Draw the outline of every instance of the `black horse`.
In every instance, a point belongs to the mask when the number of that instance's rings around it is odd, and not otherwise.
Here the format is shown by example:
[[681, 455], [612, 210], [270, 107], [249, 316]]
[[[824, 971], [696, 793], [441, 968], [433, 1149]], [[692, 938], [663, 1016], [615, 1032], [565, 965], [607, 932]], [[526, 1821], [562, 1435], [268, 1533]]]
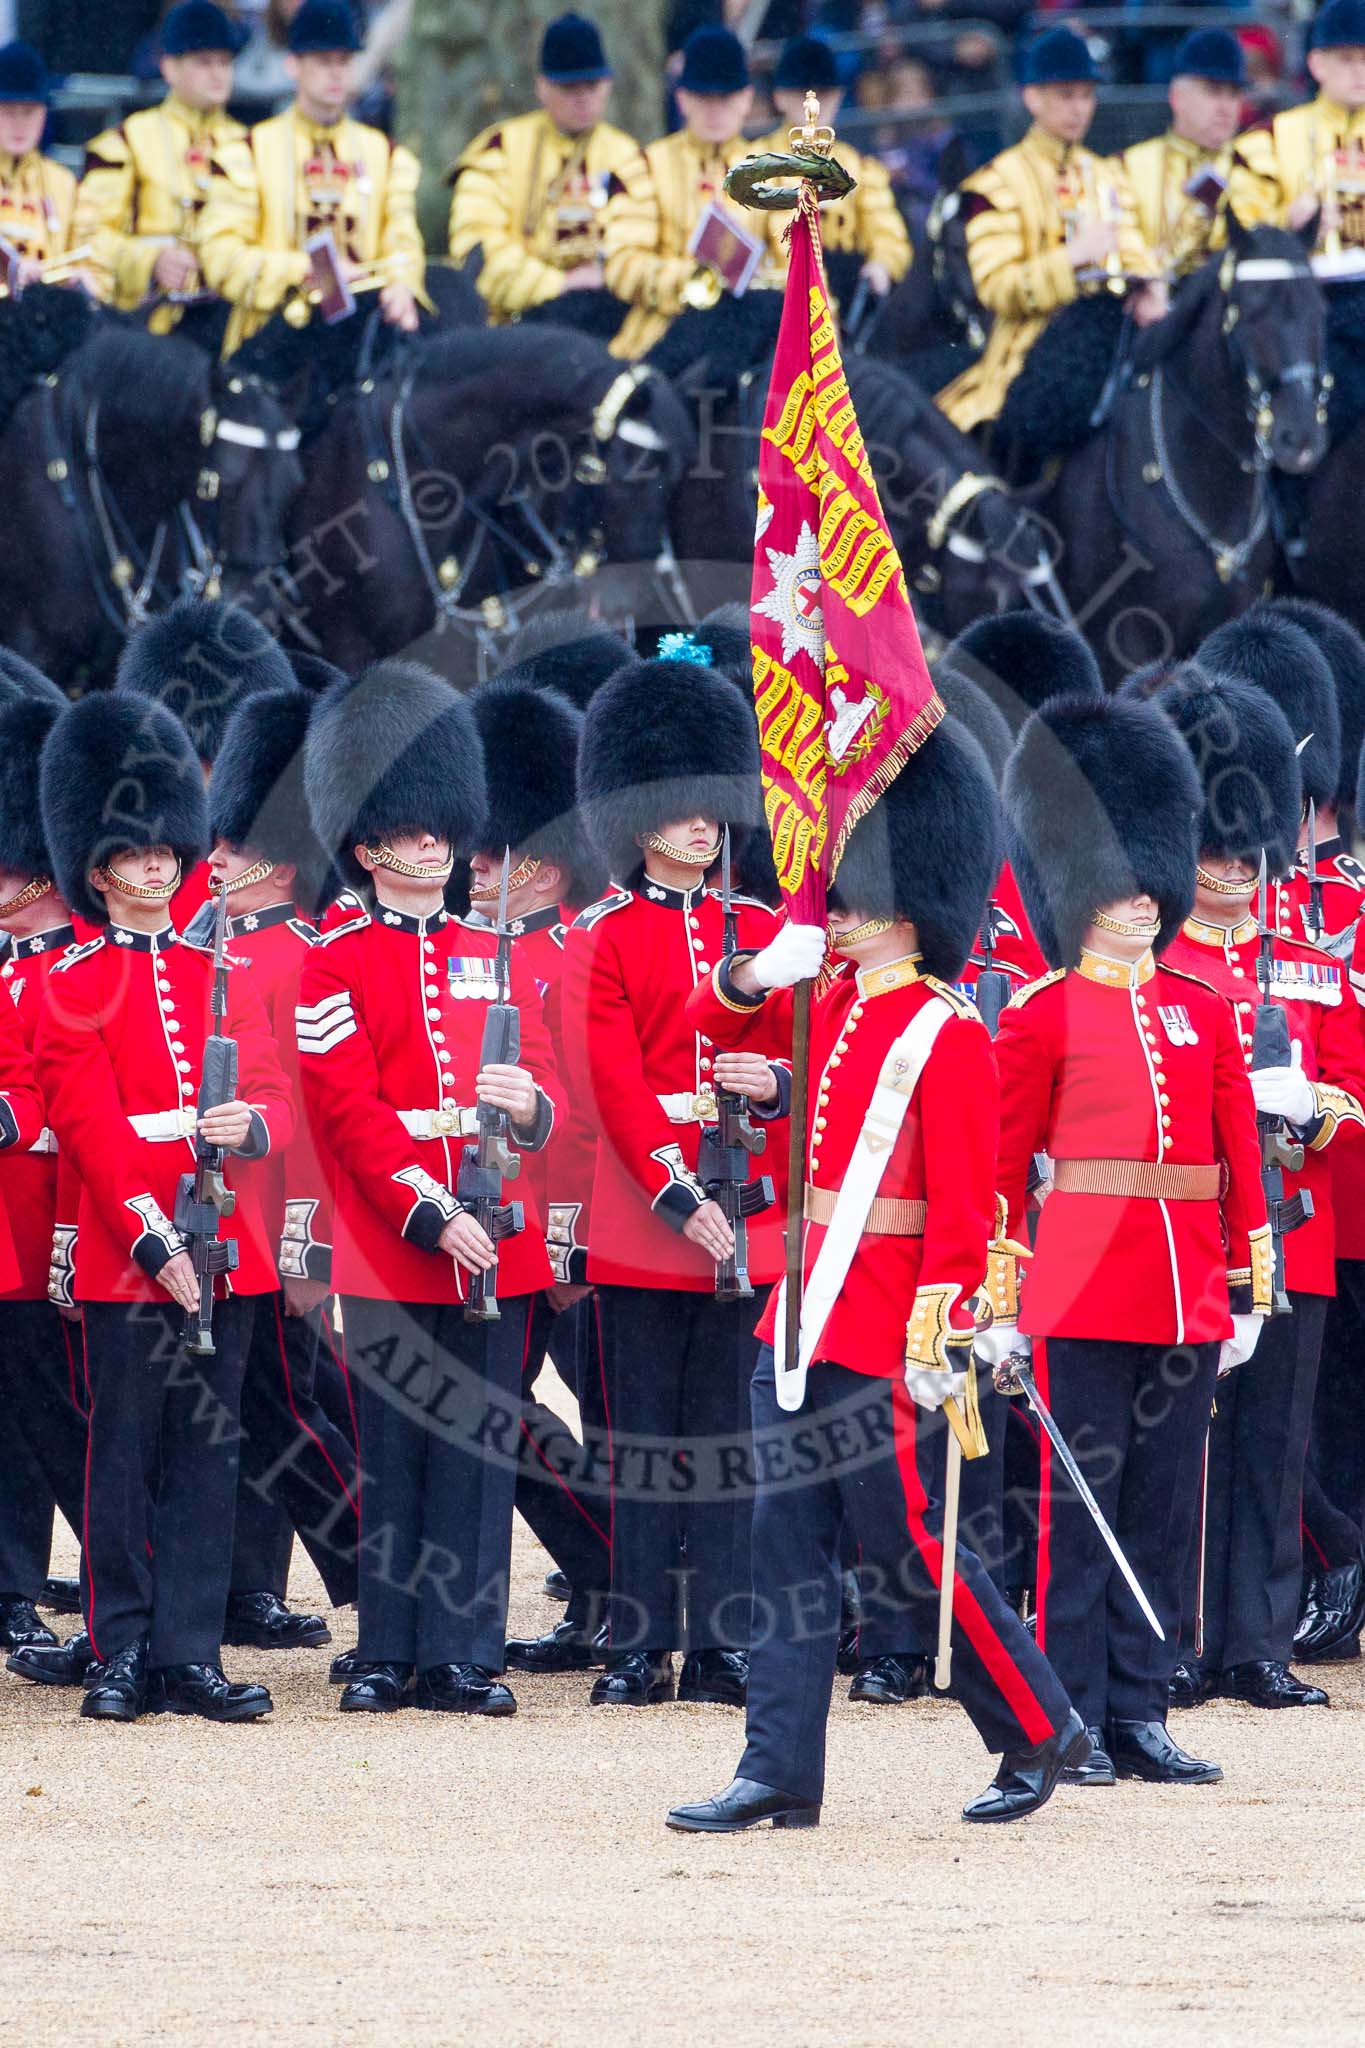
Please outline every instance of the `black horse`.
[[[1028, 603], [1057, 612], [1063, 604], [1051, 573], [1047, 541], [1038, 522], [1013, 502], [1002, 485], [985, 473], [977, 449], [936, 408], [923, 390], [890, 362], [851, 353], [844, 358], [848, 383], [890, 528], [924, 624], [948, 638], [982, 612]], [[695, 412], [697, 454], [672, 503], [673, 546], [698, 612], [746, 594], [753, 556], [759, 442], [771, 366], [765, 361], [734, 379], [700, 383], [685, 391]]]
[[663, 379], [614, 360], [600, 344], [574, 331], [531, 325], [438, 334], [391, 352], [373, 375], [334, 395], [327, 422], [308, 447], [305, 482], [290, 511], [284, 568], [257, 577], [254, 607], [288, 637], [351, 670], [374, 658], [415, 650], [453, 676], [468, 675], [496, 661], [509, 636], [541, 604], [563, 604], [565, 590], [588, 587], [599, 611], [672, 623], [688, 615], [672, 570], [664, 512], [692, 450], [687, 416]]
[[1324, 453], [1326, 410], [1323, 298], [1299, 235], [1275, 228], [1244, 229], [1230, 217], [1230, 247], [1183, 285], [1169, 318], [1140, 338], [1106, 424], [1085, 447], [1067, 458], [1039, 494], [1039, 509], [1055, 533], [1058, 574], [1074, 613], [1112, 681], [1151, 660], [1187, 653], [1221, 620], [1242, 610], [1261, 594], [1277, 564], [1273, 470], [1304, 477]]
[[1365, 578], [1361, 564], [1360, 533], [1362, 479], [1365, 475], [1365, 421], [1363, 417], [1342, 437], [1308, 479], [1302, 514], [1301, 551], [1297, 548], [1281, 576], [1282, 584], [1337, 610], [1365, 632]]
[[850, 301], [845, 343], [846, 356], [867, 354], [893, 363], [930, 393], [940, 390], [978, 358], [984, 346], [991, 318], [980, 306], [971, 277], [957, 192], [940, 193], [925, 219], [911, 222], [912, 265], [882, 302]]
[[[158, 337], [104, 315], [93, 317], [77, 346], [19, 397], [0, 430], [0, 463], [8, 481], [0, 530], [0, 611], [7, 641], [61, 683], [105, 679], [129, 630], [185, 589], [234, 594], [283, 553], [283, 511], [301, 481], [296, 430], [276, 400], [258, 384], [231, 374], [189, 342]], [[0, 305], [0, 321], [31, 319], [30, 293]]]

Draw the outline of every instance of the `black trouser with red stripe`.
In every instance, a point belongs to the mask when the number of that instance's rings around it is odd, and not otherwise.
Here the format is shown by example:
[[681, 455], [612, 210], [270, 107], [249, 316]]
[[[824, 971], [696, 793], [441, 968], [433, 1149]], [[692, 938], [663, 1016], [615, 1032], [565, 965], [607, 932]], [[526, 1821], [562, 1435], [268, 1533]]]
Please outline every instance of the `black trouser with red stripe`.
[[749, 1621], [749, 1538], [754, 1494], [749, 1452], [748, 1388], [759, 1346], [753, 1332], [766, 1304], [765, 1287], [747, 1301], [719, 1303], [711, 1292], [605, 1286], [598, 1289], [612, 1456], [611, 1654], [746, 1646]]
[[0, 1594], [36, 1599], [48, 1572], [54, 1501], [78, 1536], [82, 1521], [87, 1428], [81, 1387], [77, 1385], [79, 1327], [65, 1322], [51, 1302], [36, 1300], [0, 1300]]
[[85, 1375], [90, 1401], [89, 1445], [81, 1569], [83, 1605], [94, 1652], [102, 1662], [142, 1635], [149, 1636], [151, 1665], [219, 1661], [229, 1579], [239, 1446], [239, 1403], [255, 1303], [238, 1296], [214, 1306], [212, 1356], [189, 1358], [182, 1345], [183, 1310], [152, 1303], [84, 1303]]
[[[942, 1491], [947, 1429], [945, 1418], [916, 1410], [902, 1381], [864, 1375], [824, 1361], [812, 1365], [803, 1411], [786, 1415], [776, 1404], [772, 1350], [764, 1346], [751, 1386], [757, 1491], [752, 1536], [754, 1604], [745, 1749], [738, 1773], [801, 1798], [821, 1799], [824, 1781], [826, 1724], [834, 1677], [840, 1610], [839, 1532], [847, 1514], [865, 1551], [885, 1561], [915, 1640], [936, 1643], [942, 1560]], [[953, 1688], [989, 1751], [1032, 1747], [1060, 1729], [1068, 1714], [1067, 1694], [1041, 1651], [997, 1591], [980, 1560], [958, 1544], [953, 1605]]]
[[565, 1618], [594, 1631], [605, 1618], [610, 1581], [610, 1469], [605, 1428], [593, 1424], [602, 1404], [584, 1406], [580, 1395], [583, 1441], [549, 1408], [535, 1399], [533, 1389], [550, 1351], [559, 1374], [569, 1386], [590, 1390], [595, 1379], [600, 1387], [601, 1361], [595, 1304], [590, 1297], [557, 1314], [543, 1292], [533, 1297], [527, 1332], [523, 1375], [522, 1445], [516, 1485], [516, 1508], [573, 1588]]
[[358, 1654], [366, 1662], [391, 1662], [424, 1670], [448, 1663], [474, 1663], [494, 1672], [503, 1669], [514, 1494], [521, 1442], [521, 1377], [529, 1296], [501, 1298], [498, 1322], [467, 1323], [461, 1304], [405, 1304], [348, 1296], [343, 1301], [345, 1361], [357, 1402], [361, 1475]]
[[1327, 1298], [1295, 1291], [1291, 1293], [1292, 1314], [1268, 1318], [1252, 1357], [1217, 1384], [1217, 1412], [1209, 1436], [1209, 1472], [1204, 1599], [1204, 1668], [1214, 1672], [1252, 1661], [1289, 1661], [1298, 1613], [1302, 1563], [1301, 1490]]
[[259, 1300], [241, 1401], [242, 1441], [232, 1576], [234, 1592], [274, 1591], [283, 1598], [295, 1530], [316, 1567], [333, 1606], [347, 1605], [356, 1599], [356, 1550], [359, 1538], [356, 1463], [351, 1442], [335, 1425], [316, 1397], [316, 1363], [332, 1340], [325, 1308], [301, 1317], [286, 1315], [282, 1293]]
[[1178, 1660], [1183, 1579], [1198, 1520], [1203, 1459], [1220, 1345], [1214, 1342], [1190, 1346], [1052, 1337], [1034, 1346], [1037, 1386], [1166, 1633], [1163, 1642], [1147, 1622], [1069, 1479], [1059, 1468], [1045, 1436], [1042, 1445], [1042, 1491], [1038, 1575], [1038, 1637], [1089, 1728], [1104, 1728], [1110, 1720], [1165, 1723], [1169, 1702], [1169, 1680]]

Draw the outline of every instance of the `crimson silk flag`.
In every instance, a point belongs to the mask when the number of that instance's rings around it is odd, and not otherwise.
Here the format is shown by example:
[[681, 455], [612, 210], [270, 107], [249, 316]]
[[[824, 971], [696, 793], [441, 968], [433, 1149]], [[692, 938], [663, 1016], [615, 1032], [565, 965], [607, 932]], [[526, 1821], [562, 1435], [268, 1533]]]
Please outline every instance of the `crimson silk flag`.
[[751, 618], [754, 688], [761, 741], [764, 796], [777, 874], [793, 921], [824, 924], [826, 892], [849, 834], [944, 715], [927, 670], [900, 560], [888, 531], [846, 380], [822, 268], [816, 208], [803, 203], [792, 217], [788, 279], [761, 440]]

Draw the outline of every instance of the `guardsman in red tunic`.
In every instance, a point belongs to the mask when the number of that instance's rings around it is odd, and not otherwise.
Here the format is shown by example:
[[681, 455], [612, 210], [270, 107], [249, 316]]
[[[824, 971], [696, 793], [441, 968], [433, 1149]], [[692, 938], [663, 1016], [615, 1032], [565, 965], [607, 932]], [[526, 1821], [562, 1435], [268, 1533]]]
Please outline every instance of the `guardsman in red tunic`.
[[[217, 1721], [256, 1718], [272, 1705], [265, 1687], [227, 1684], [219, 1664], [232, 1547], [240, 1390], [255, 1298], [275, 1287], [262, 1160], [289, 1142], [294, 1113], [262, 1005], [241, 974], [229, 971], [225, 1031], [239, 1046], [239, 1097], [198, 1115], [203, 1046], [211, 1031], [212, 956], [177, 937], [168, 909], [184, 868], [207, 852], [207, 817], [200, 767], [182, 726], [166, 711], [136, 699], [95, 692], [62, 714], [44, 749], [40, 776], [43, 819], [61, 893], [73, 910], [101, 927], [101, 936], [67, 953], [50, 977], [35, 1044], [49, 1122], [80, 1183], [75, 1298], [82, 1307], [90, 1436], [82, 1554], [82, 1593], [91, 1648], [104, 1669], [83, 1700], [82, 1714], [131, 1721], [143, 1710], [189, 1712]], [[213, 1354], [191, 1356], [184, 1347], [185, 1317], [200, 1305], [191, 1255], [173, 1220], [178, 1180], [193, 1169], [195, 1128], [231, 1156], [225, 1174], [236, 1204], [218, 1228], [239, 1252], [213, 1313]]]
[[[499, 1112], [499, 1137], [518, 1153], [542, 1150], [563, 1107], [535, 980], [512, 949], [509, 998], [520, 1014], [520, 1060], [484, 1061], [485, 1024], [501, 990], [497, 938], [447, 915], [443, 893], [458, 852], [466, 859], [481, 838], [484, 804], [483, 749], [466, 701], [420, 664], [387, 662], [325, 692], [312, 710], [305, 752], [305, 783], [314, 829], [345, 880], [373, 906], [311, 949], [302, 978], [296, 1024], [304, 1100], [315, 1136], [335, 1163], [334, 1283], [341, 1298], [346, 1364], [357, 1396], [361, 1522], [358, 1670], [339, 1701], [343, 1711], [392, 1712], [409, 1699], [427, 1710], [499, 1716], [516, 1711], [502, 1671], [526, 1322], [532, 1297], [551, 1282], [533, 1176], [504, 1180], [500, 1219], [508, 1228], [494, 1242], [460, 1187], [478, 1153], [480, 1108]], [[479, 1297], [492, 1280], [499, 1315], [479, 1317]]]
[[[989, 1038], [972, 1005], [954, 991], [1000, 862], [999, 805], [979, 751], [946, 726], [917, 751], [849, 839], [829, 900], [834, 963], [819, 974], [812, 1008], [810, 1070], [815, 1087], [807, 1149], [801, 1359], [779, 1371], [774, 1347], [785, 1348], [783, 1289], [774, 1294], [759, 1328], [763, 1346], [752, 1387], [753, 1452], [757, 1477], [753, 1540], [754, 1617], [745, 1748], [733, 1783], [713, 1799], [673, 1809], [667, 1823], [680, 1831], [731, 1832], [771, 1818], [776, 1826], [817, 1825], [823, 1794], [826, 1726], [839, 1635], [841, 1529], [849, 1519], [864, 1555], [876, 1559], [909, 1631], [925, 1643], [936, 1637], [943, 1562], [944, 1406], [950, 1397], [969, 1409], [976, 1292], [984, 1277], [995, 1212], [996, 1083]], [[1033, 1811], [1050, 1796], [1065, 1765], [1086, 1757], [1090, 1743], [1056, 1676], [973, 1552], [958, 1542], [953, 1597], [953, 1681], [986, 1747], [1005, 1754], [993, 1785], [963, 1811], [969, 1821], [1008, 1821]], [[827, 935], [819, 927], [789, 926], [765, 947], [718, 964], [688, 1002], [689, 1019], [720, 1042], [741, 1049], [792, 1036], [793, 985], [821, 970]]]
[[1232, 1014], [1207, 982], [1169, 969], [1163, 957], [1193, 899], [1200, 788], [1186, 750], [1160, 710], [1140, 702], [1059, 697], [1028, 721], [1008, 768], [1004, 793], [1012, 860], [1036, 934], [1055, 970], [1009, 1005], [996, 1042], [1002, 1105], [999, 1181], [1011, 1239], [1020, 1243], [1033, 1156], [1048, 1153], [1053, 1175], [1023, 1279], [1016, 1330], [1003, 1311], [978, 1347], [995, 1361], [1035, 1345], [1037, 1382], [1166, 1632], [1162, 1642], [1142, 1615], [1077, 1495], [1045, 1448], [1038, 1572], [1038, 1637], [1090, 1728], [1094, 1750], [1072, 1781], [1112, 1785], [1117, 1774], [1168, 1783], [1215, 1783], [1222, 1771], [1179, 1750], [1164, 1727], [1215, 1374], [1252, 1351], [1268, 1301], [1268, 1240], [1252, 1099]]
[[1303, 1145], [1302, 1172], [1285, 1171], [1285, 1195], [1311, 1195], [1312, 1218], [1283, 1239], [1284, 1277], [1291, 1312], [1272, 1316], [1254, 1355], [1219, 1393], [1209, 1443], [1202, 1659], [1187, 1640], [1175, 1697], [1188, 1704], [1218, 1693], [1269, 1708], [1326, 1703], [1321, 1689], [1304, 1685], [1287, 1670], [1298, 1611], [1301, 1566], [1300, 1497], [1326, 1306], [1335, 1286], [1332, 1150], [1365, 1145], [1365, 1061], [1358, 1016], [1339, 961], [1294, 940], [1275, 935], [1267, 959], [1252, 906], [1262, 848], [1269, 869], [1283, 873], [1292, 862], [1302, 804], [1291, 728], [1262, 691], [1228, 677], [1211, 678], [1196, 672], [1157, 697], [1184, 735], [1205, 787], [1196, 904], [1166, 957], [1216, 988], [1231, 1006], [1242, 1062], [1251, 1069], [1257, 1012], [1264, 999], [1282, 1005], [1286, 1014], [1292, 1063], [1258, 1067], [1249, 1077], [1259, 1113], [1286, 1119], [1289, 1139]]
[[[612, 1575], [608, 1668], [590, 1695], [594, 1704], [648, 1705], [674, 1697], [673, 1650], [685, 1651], [677, 1696], [694, 1701], [743, 1704], [749, 1631], [747, 1388], [755, 1357], [753, 1300], [717, 1297], [717, 1264], [735, 1248], [730, 1226], [699, 1172], [705, 1131], [716, 1131], [716, 1050], [683, 1006], [723, 956], [722, 902], [706, 881], [718, 864], [724, 825], [748, 828], [760, 818], [759, 748], [752, 708], [729, 678], [692, 659], [670, 659], [622, 668], [595, 693], [587, 711], [580, 755], [580, 795], [595, 845], [619, 888], [579, 916], [567, 939], [561, 1008], [571, 1094], [599, 1130], [586, 1277], [597, 1288], [613, 1456]], [[776, 1203], [748, 1219], [748, 1268], [758, 1307], [781, 1267], [781, 1220]], [[784, 1082], [753, 1058], [742, 1089], [761, 1119], [779, 1108]], [[746, 899], [736, 903], [740, 944], [761, 947], [778, 922], [765, 906]], [[775, 1145], [748, 1175], [773, 1173]]]
[[[544, 1151], [536, 1156], [553, 1282], [534, 1298], [527, 1329], [516, 1506], [571, 1587], [564, 1617], [542, 1636], [508, 1641], [507, 1667], [537, 1673], [585, 1669], [604, 1660], [594, 1638], [604, 1628], [610, 1583], [610, 1492], [605, 1399], [596, 1307], [587, 1279], [589, 1221], [597, 1145], [597, 1127], [583, 1104], [572, 1099]], [[577, 808], [577, 758], [583, 716], [557, 690], [537, 688], [515, 669], [481, 686], [469, 699], [484, 744], [488, 805], [482, 847], [471, 863], [471, 917], [476, 926], [496, 918], [504, 855], [510, 851], [508, 906], [516, 954], [530, 971], [541, 994], [557, 1067], [565, 1074], [562, 1011], [564, 948], [573, 917], [602, 894], [607, 882]], [[534, 1386], [552, 1350], [556, 1367], [578, 1398], [584, 1440], [535, 1397]]]
[[[79, 1332], [65, 1322], [49, 1294], [57, 1204], [56, 1142], [45, 1122], [33, 1144], [9, 1155], [0, 1171], [0, 1198], [8, 1212], [20, 1272], [10, 1286], [0, 1285], [0, 1381], [6, 1418], [0, 1448], [0, 1645], [13, 1653], [10, 1669], [51, 1682], [79, 1682], [88, 1661], [88, 1642], [82, 1635], [61, 1646], [33, 1611], [48, 1568], [54, 1498], [72, 1529], [80, 1531], [87, 1429], [76, 1386]], [[64, 704], [54, 687], [51, 697], [16, 696], [0, 709], [0, 931], [8, 936], [8, 951], [0, 967], [0, 992], [9, 997], [30, 1051], [51, 967], [76, 940], [68, 908], [56, 891], [36, 797], [41, 749]]]
[[[303, 690], [257, 691], [241, 702], [228, 727], [210, 781], [210, 887], [229, 894], [228, 946], [264, 1003], [296, 1108], [295, 1133], [286, 1151], [270, 1161], [271, 1237], [278, 1265], [279, 1289], [257, 1307], [242, 1399], [243, 1434], [233, 1569], [224, 1641], [264, 1648], [311, 1647], [331, 1640], [321, 1616], [291, 1613], [284, 1604], [294, 1532], [299, 1534], [335, 1607], [355, 1602], [358, 1491], [354, 1443], [332, 1420], [315, 1393], [318, 1358], [331, 1352], [331, 1197], [328, 1173], [301, 1105], [295, 1017], [303, 968], [319, 934], [305, 913], [315, 911], [327, 864], [311, 832], [301, 773], [311, 700]], [[201, 941], [211, 934], [216, 907], [212, 898], [188, 928]]]
[[[117, 667], [116, 689], [160, 704], [184, 724], [208, 783], [231, 717], [242, 700], [257, 691], [289, 689], [295, 679], [291, 665], [277, 642], [256, 617], [242, 606], [219, 600], [183, 598], [130, 635]], [[177, 930], [184, 930], [209, 899], [208, 863], [200, 862], [185, 877], [172, 904], [172, 920]]]

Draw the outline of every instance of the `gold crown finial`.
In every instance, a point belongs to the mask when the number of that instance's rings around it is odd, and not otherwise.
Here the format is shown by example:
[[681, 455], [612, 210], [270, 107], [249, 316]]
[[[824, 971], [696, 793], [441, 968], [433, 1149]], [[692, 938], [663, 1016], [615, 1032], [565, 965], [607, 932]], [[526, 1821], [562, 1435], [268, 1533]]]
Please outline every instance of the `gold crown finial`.
[[832, 127], [819, 124], [820, 104], [818, 96], [812, 91], [806, 91], [803, 105], [803, 126], [789, 130], [789, 141], [793, 150], [805, 155], [829, 157], [836, 137]]

